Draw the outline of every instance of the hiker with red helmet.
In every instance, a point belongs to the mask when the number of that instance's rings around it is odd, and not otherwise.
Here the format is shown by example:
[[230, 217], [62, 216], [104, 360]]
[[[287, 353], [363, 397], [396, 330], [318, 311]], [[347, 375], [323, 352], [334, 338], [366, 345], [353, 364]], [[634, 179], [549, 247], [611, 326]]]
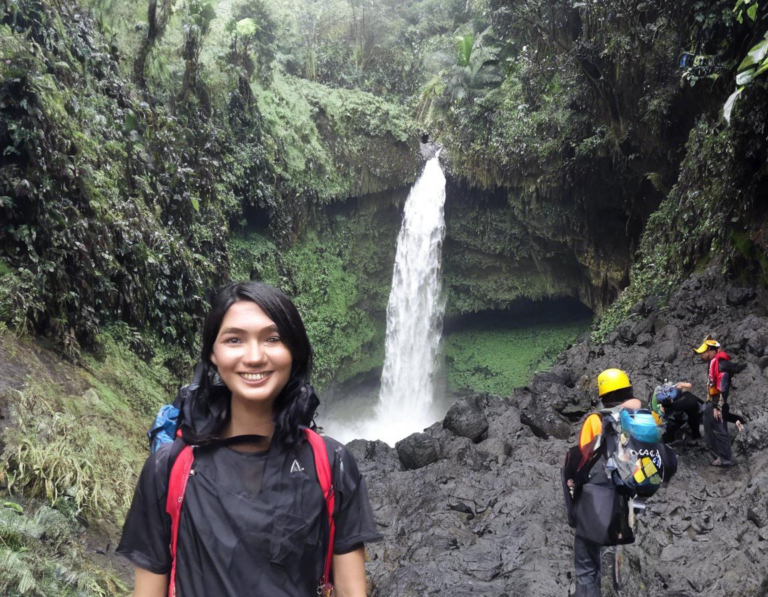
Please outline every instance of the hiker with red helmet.
[[232, 283], [217, 294], [204, 324], [201, 357], [204, 375], [180, 405], [180, 437], [155, 451], [144, 465], [117, 551], [135, 564], [135, 597], [238, 597], [244, 595], [295, 597], [331, 594], [335, 585], [338, 596], [366, 597], [364, 543], [381, 539], [376, 531], [364, 481], [351, 454], [339, 442], [315, 434], [313, 419], [319, 401], [308, 381], [312, 368], [312, 349], [298, 310], [285, 294], [261, 282]]
[[705, 437], [709, 448], [714, 452], [717, 457], [711, 464], [717, 467], [729, 467], [733, 465], [730, 438], [727, 428], [727, 422], [735, 422], [739, 432], [743, 430], [744, 418], [731, 413], [728, 402], [731, 386], [732, 376], [744, 369], [745, 365], [732, 362], [731, 357], [723, 351], [719, 342], [708, 335], [700, 346], [694, 349], [695, 353], [704, 361], [709, 363], [708, 372], [708, 396], [703, 415]]

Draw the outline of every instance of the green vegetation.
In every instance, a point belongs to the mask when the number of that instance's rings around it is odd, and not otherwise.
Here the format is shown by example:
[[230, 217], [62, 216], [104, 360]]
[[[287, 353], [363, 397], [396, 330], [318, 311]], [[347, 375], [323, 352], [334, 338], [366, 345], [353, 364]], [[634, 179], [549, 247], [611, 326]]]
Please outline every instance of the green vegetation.
[[[4, 8], [0, 25], [0, 139], [6, 158], [0, 168], [0, 316], [5, 324], [50, 336], [70, 358], [81, 359], [82, 349], [95, 350], [99, 332], [106, 324], [122, 322], [157, 342], [145, 344], [143, 356], [154, 358], [155, 348], [176, 345], [189, 355], [194, 354], [206, 292], [229, 279], [229, 230], [249, 225], [268, 228], [269, 239], [283, 249], [291, 244], [319, 203], [408, 184], [417, 165], [412, 156], [415, 127], [405, 110], [359, 90], [333, 90], [301, 80], [273, 67], [276, 53], [265, 53], [263, 45], [276, 37], [259, 33], [267, 24], [265, 4], [256, 2], [214, 7], [207, 2], [190, 2], [179, 8], [165, 1], [155, 11], [145, 37], [132, 38], [137, 55], [131, 71], [135, 86], [119, 76], [121, 68], [109, 43], [96, 32], [97, 26], [73, 1], [23, 0]], [[102, 30], [121, 40], [125, 21], [109, 26], [110, 11], [98, 4]], [[213, 58], [205, 47], [217, 31], [221, 52]], [[180, 373], [183, 358], [166, 363]], [[113, 16], [133, 14], [127, 7], [118, 7]]]
[[[460, 312], [502, 307], [517, 298], [579, 293], [594, 309], [603, 310], [626, 283], [627, 269], [648, 218], [674, 185], [685, 153], [679, 150], [696, 116], [719, 104], [726, 72], [751, 69], [757, 96], [765, 18], [756, 1], [704, 3], [626, 2], [617, 7], [566, 2], [479, 0], [330, 0], [326, 2], [239, 0], [174, 2], [86, 0], [94, 20], [72, 0], [19, 0], [3, 9], [0, 40], [0, 138], [6, 158], [0, 170], [0, 316], [6, 326], [48, 335], [73, 359], [94, 348], [101, 328], [122, 321], [147, 339], [140, 354], [150, 360], [174, 344], [182, 349], [165, 363], [182, 372], [185, 355], [194, 355], [206, 292], [233, 276], [233, 236], [257, 229], [278, 253], [298, 248], [337, 201], [407, 185], [414, 179], [416, 132], [425, 129], [444, 146], [451, 173], [473, 188], [487, 189], [506, 203], [500, 222], [473, 230], [461, 218], [481, 226], [493, 209], [472, 197], [456, 203], [446, 263], [450, 309]], [[356, 354], [346, 348], [327, 362], [339, 365]], [[379, 299], [360, 286], [356, 300], [369, 304]], [[374, 329], [358, 322], [363, 344]], [[349, 273], [365, 286], [365, 273], [353, 268]], [[752, 47], [750, 65], [743, 62], [743, 47]]]
[[[615, 300], [593, 333], [601, 340], [624, 319], [633, 304], [652, 294], [664, 298], [690, 272], [712, 263], [746, 284], [766, 286], [765, 191], [768, 122], [766, 88], [768, 14], [759, 0], [622, 0], [606, 3], [553, 0], [159, 0], [13, 0], [0, 13], [0, 376], [22, 369], [29, 379], [0, 395], [13, 423], [3, 430], [0, 477], [7, 502], [0, 510], [0, 593], [10, 595], [115, 595], [126, 592], [110, 570], [95, 566], [80, 539], [85, 525], [114, 539], [146, 451], [144, 433], [159, 404], [167, 403], [196, 356], [206, 293], [230, 279], [262, 279], [288, 291], [300, 308], [316, 351], [315, 381], [320, 387], [375, 370], [383, 362], [385, 314], [403, 194], [418, 170], [417, 137], [424, 132], [441, 144], [451, 180], [443, 270], [450, 315], [507, 308], [521, 297], [575, 296], [600, 312]], [[581, 323], [462, 331], [445, 338], [451, 388], [509, 394], [587, 326]], [[41, 359], [26, 337], [48, 338], [70, 364]], [[735, 81], [738, 86], [726, 111], [731, 125], [720, 123], [720, 110]]]
[[286, 183], [290, 194], [308, 194], [323, 204], [335, 199], [369, 194], [410, 183], [414, 180], [417, 162], [411, 150], [416, 136], [416, 125], [405, 109], [368, 93], [355, 90], [333, 89], [288, 75], [276, 73], [272, 85], [259, 93], [259, 106], [264, 118], [266, 137], [265, 142], [271, 149], [271, 160]]
[[125, 594], [129, 589], [109, 571], [83, 559], [81, 547], [75, 539], [81, 530], [77, 521], [58, 510], [45, 505], [28, 504], [25, 508], [17, 502], [5, 501], [0, 512], [0, 589], [5, 597], [20, 597], [32, 595], [64, 597], [102, 597]]
[[142, 464], [148, 453], [145, 433], [158, 407], [171, 399], [168, 389], [177, 385], [160, 361], [148, 365], [139, 359], [124, 340], [105, 334], [100, 337], [101, 357], [88, 359], [87, 371], [57, 361], [52, 354], [7, 333], [0, 336], [0, 368], [25, 373], [28, 380], [20, 390], [6, 389], [0, 396], [0, 401], [9, 408], [12, 425], [4, 429], [0, 474], [4, 504], [0, 511], [0, 592], [7, 596], [28, 595], [100, 597], [124, 595], [128, 590], [110, 565], [96, 564], [81, 538], [85, 527], [103, 537], [104, 544], [115, 545]]
[[258, 279], [281, 288], [292, 297], [302, 315], [315, 352], [315, 383], [321, 387], [330, 381], [342, 382], [359, 373], [363, 373], [382, 364], [385, 327], [385, 312], [391, 281], [391, 270], [399, 221], [396, 210], [382, 209], [373, 202], [343, 216], [324, 218], [316, 223], [316, 231], [307, 231], [288, 249], [281, 252], [264, 236], [252, 232], [235, 238], [232, 244], [232, 271], [237, 279]]
[[483, 326], [478, 329], [462, 331], [448, 335], [444, 340], [447, 378], [452, 391], [486, 392], [506, 396], [511, 395], [514, 388], [524, 386], [536, 371], [544, 369], [551, 365], [557, 355], [589, 327], [591, 320], [583, 320], [564, 324], [551, 322], [529, 325], [523, 324], [512, 326]]
[[110, 339], [105, 345], [105, 355], [102, 362], [90, 360], [91, 374], [74, 370], [63, 373], [62, 377], [78, 389], [75, 395], [63, 383], [46, 376], [39, 380], [43, 365], [31, 363], [39, 371], [29, 371], [36, 380], [28, 382], [22, 391], [11, 390], [7, 397], [15, 425], [5, 431], [1, 473], [10, 491], [23, 493], [24, 497], [45, 499], [52, 505], [82, 516], [91, 522], [115, 528], [121, 523], [135, 484], [136, 473], [147, 454], [146, 431], [158, 408], [173, 397], [163, 385], [171, 382], [164, 367], [146, 365], [126, 347]]

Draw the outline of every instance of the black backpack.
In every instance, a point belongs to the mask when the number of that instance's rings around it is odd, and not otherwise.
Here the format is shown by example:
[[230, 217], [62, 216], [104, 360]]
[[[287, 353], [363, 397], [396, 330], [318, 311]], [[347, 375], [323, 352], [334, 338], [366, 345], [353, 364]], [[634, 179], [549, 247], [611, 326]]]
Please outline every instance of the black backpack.
[[[676, 471], [677, 463], [676, 456], [668, 447], [659, 442], [644, 442], [627, 433], [623, 442], [620, 423], [611, 413], [600, 414], [602, 422], [602, 429], [599, 435], [583, 432], [590, 425], [586, 421], [580, 437], [580, 444], [569, 450], [563, 470], [563, 484], [569, 523], [579, 536], [600, 545], [620, 545], [634, 542], [634, 533], [630, 523], [631, 498], [652, 496], [664, 480], [669, 480]], [[573, 492], [567, 485], [568, 478], [576, 482]]]

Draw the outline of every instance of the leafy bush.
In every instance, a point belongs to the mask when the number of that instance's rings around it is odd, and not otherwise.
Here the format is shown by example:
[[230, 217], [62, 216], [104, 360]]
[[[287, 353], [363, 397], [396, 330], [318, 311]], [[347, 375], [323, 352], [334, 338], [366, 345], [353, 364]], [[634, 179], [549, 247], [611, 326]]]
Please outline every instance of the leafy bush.
[[5, 597], [22, 597], [26, 595], [68, 597], [102, 597], [122, 595], [128, 590], [110, 571], [99, 568], [83, 558], [82, 549], [75, 538], [79, 531], [77, 522], [67, 518], [56, 510], [44, 505], [35, 510], [30, 507], [24, 508], [18, 503], [6, 501], [0, 512], [0, 589]]

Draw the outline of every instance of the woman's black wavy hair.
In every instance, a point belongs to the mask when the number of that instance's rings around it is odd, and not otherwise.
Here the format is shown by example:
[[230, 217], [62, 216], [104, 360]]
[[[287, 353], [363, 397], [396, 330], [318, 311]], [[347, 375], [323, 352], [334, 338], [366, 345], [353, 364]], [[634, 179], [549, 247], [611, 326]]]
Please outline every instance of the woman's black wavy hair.
[[255, 281], [231, 283], [220, 290], [213, 300], [203, 327], [201, 357], [202, 368], [198, 387], [190, 390], [182, 406], [182, 435], [187, 442], [198, 444], [210, 443], [216, 439], [230, 418], [231, 392], [221, 381], [211, 360], [214, 344], [223, 320], [230, 307], [237, 301], [250, 301], [258, 305], [276, 325], [281, 338], [291, 353], [293, 362], [290, 378], [274, 403], [273, 419], [275, 424], [274, 439], [285, 444], [292, 444], [301, 436], [304, 427], [316, 428], [313, 421], [319, 400], [309, 382], [313, 365], [313, 351], [300, 315], [290, 298], [281, 291], [265, 283]]

